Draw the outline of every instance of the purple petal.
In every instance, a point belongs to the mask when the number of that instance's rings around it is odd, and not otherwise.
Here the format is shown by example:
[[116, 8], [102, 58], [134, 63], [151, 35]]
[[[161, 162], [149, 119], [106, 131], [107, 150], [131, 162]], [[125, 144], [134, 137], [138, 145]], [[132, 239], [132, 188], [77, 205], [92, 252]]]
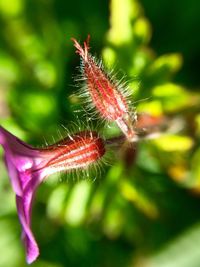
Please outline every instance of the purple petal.
[[[27, 259], [27, 263], [31, 263], [37, 258], [39, 254], [39, 250], [36, 242], [31, 230], [31, 213], [32, 203], [35, 191], [39, 184], [40, 184], [41, 180], [40, 174], [36, 173], [33, 174], [26, 174], [29, 181], [23, 191], [23, 197], [16, 196], [17, 207], [20, 221], [23, 227], [23, 230], [22, 237], [24, 241], [26, 249]], [[27, 175], [31, 175], [31, 179], [29, 176]]]
[[[27, 259], [27, 263], [32, 263], [38, 257], [39, 253], [39, 249], [32, 232], [30, 226], [30, 224], [26, 219], [24, 207], [24, 199], [18, 196], [16, 196], [16, 199], [18, 214], [23, 230], [22, 231], [22, 238], [24, 242], [26, 250]], [[31, 201], [29, 205], [29, 209], [31, 209]], [[30, 220], [30, 216], [29, 219], [27, 220]]]
[[37, 158], [35, 157], [39, 156], [39, 151], [33, 148], [22, 141], [10, 133], [0, 126], [0, 142], [2, 145], [4, 149], [5, 153], [4, 157], [7, 167], [12, 186], [15, 193], [20, 196], [23, 194], [23, 190], [24, 184], [28, 182], [27, 179], [23, 179], [24, 173], [27, 169], [30, 169], [34, 167], [35, 162]]
[[0, 127], [0, 142], [3, 147], [5, 152], [4, 156], [10, 179], [13, 189], [16, 195], [16, 201], [19, 219], [21, 223], [22, 227], [22, 236], [25, 244], [27, 257], [27, 262], [31, 263], [37, 258], [39, 254], [39, 250], [31, 229], [31, 215], [32, 203], [35, 192], [39, 184], [40, 184], [44, 177], [40, 171], [38, 171], [38, 167], [44, 158], [40, 157], [40, 151], [35, 149], [23, 142], [19, 139], [4, 129], [5, 128]]

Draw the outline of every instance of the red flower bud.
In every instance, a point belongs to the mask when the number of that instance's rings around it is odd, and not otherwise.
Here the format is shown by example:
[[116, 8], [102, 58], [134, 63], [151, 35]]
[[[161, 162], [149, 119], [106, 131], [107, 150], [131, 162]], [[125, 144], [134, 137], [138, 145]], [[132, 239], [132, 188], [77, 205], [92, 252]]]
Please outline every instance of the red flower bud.
[[135, 118], [129, 107], [127, 99], [124, 92], [120, 89], [119, 82], [113, 80], [104, 70], [101, 65], [97, 63], [93, 56], [90, 55], [89, 50], [89, 35], [88, 38], [84, 43], [84, 48], [79, 44], [76, 39], [72, 38], [77, 53], [81, 56], [83, 64], [83, 75], [86, 82], [87, 88], [87, 94], [88, 92], [90, 97], [93, 105], [98, 111], [102, 118], [108, 121], [115, 121], [120, 129], [126, 136], [130, 141], [135, 136], [134, 125]]
[[71, 136], [70, 136], [55, 144], [49, 146], [45, 149], [41, 150], [42, 155], [49, 159], [42, 168], [46, 168], [48, 174], [64, 170], [81, 169], [79, 168], [85, 169], [91, 164], [97, 162], [105, 153], [104, 141], [96, 132], [90, 131], [83, 131]]

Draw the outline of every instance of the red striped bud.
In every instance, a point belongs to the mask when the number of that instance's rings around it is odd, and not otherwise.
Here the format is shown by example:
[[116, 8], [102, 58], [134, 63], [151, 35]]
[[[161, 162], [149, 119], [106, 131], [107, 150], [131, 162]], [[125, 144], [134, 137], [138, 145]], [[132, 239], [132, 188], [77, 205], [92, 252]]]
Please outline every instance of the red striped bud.
[[44, 168], [48, 174], [63, 170], [86, 169], [90, 164], [95, 163], [102, 158], [105, 153], [104, 141], [96, 132], [90, 131], [83, 131], [76, 134], [69, 136], [58, 143], [49, 146], [45, 149], [41, 150], [42, 155], [49, 159], [45, 164], [45, 165], [40, 168]]
[[89, 38], [84, 43], [84, 48], [79, 44], [76, 39], [72, 38], [72, 39], [77, 50], [75, 51], [81, 56], [83, 63], [83, 72], [84, 80], [86, 80], [87, 88], [89, 94], [93, 105], [98, 111], [102, 118], [106, 120], [111, 122], [115, 121], [120, 129], [126, 136], [130, 141], [134, 138], [135, 134], [134, 127], [134, 123], [135, 119], [130, 109], [125, 93], [121, 90], [118, 82], [114, 82], [112, 78], [105, 72], [101, 65], [97, 63], [95, 59], [90, 55], [89, 50]]

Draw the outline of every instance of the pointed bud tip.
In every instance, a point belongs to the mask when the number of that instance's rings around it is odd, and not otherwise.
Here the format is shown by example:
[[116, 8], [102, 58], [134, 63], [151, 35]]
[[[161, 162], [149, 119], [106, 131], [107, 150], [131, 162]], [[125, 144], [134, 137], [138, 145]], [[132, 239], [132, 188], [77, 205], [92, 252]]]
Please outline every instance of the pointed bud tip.
[[85, 60], [83, 61], [87, 61], [88, 59], [89, 44], [90, 36], [89, 33], [87, 38], [85, 42], [84, 40], [84, 46], [81, 46], [79, 42], [74, 38], [72, 37], [71, 39], [74, 43], [75, 48], [77, 49], [76, 52], [78, 54]]

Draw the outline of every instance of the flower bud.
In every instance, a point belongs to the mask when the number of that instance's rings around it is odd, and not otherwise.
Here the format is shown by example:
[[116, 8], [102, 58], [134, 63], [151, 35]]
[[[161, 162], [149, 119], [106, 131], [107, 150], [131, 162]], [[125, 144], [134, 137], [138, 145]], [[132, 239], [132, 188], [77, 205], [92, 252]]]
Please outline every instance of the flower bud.
[[90, 55], [89, 50], [89, 35], [88, 38], [84, 43], [84, 48], [79, 44], [76, 39], [72, 38], [72, 39], [77, 50], [75, 51], [82, 57], [82, 71], [83, 77], [86, 82], [86, 94], [89, 94], [92, 104], [98, 111], [101, 117], [105, 119], [106, 121], [115, 122], [121, 130], [125, 135], [130, 142], [134, 138], [135, 134], [134, 127], [134, 123], [136, 118], [130, 108], [127, 100], [126, 93], [126, 88], [122, 89], [121, 85], [107, 74], [103, 68], [102, 65], [97, 63], [93, 56]]

